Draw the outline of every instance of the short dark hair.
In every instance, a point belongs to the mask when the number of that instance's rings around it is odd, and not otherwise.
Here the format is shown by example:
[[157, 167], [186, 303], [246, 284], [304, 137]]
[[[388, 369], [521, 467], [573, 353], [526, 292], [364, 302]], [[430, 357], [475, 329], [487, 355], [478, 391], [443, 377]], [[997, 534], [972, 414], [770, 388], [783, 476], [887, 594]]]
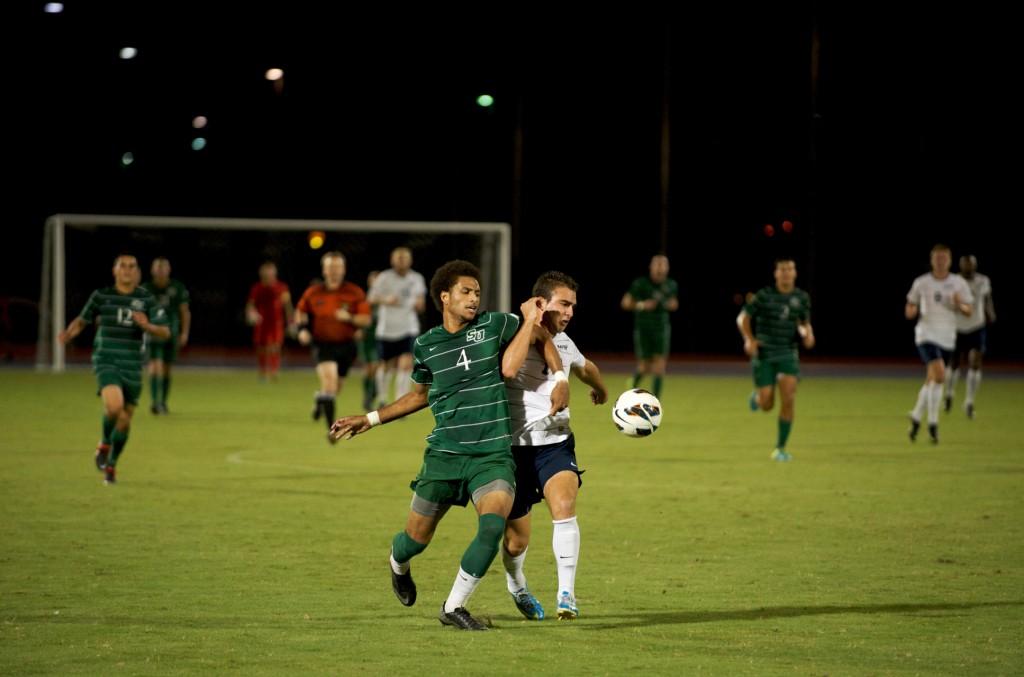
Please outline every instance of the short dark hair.
[[438, 311], [443, 311], [443, 304], [440, 296], [442, 292], [449, 291], [457, 282], [459, 277], [471, 277], [479, 282], [481, 275], [480, 270], [472, 263], [462, 260], [454, 260], [446, 263], [436, 270], [431, 280], [430, 287], [430, 295]]
[[573, 278], [566, 274], [559, 271], [549, 271], [540, 275], [537, 279], [532, 290], [532, 295], [542, 297], [549, 302], [556, 287], [566, 287], [574, 292], [578, 291], [578, 284]]
[[951, 249], [948, 245], [941, 243], [936, 243], [930, 251], [933, 253], [939, 251], [945, 251], [951, 253]]
[[780, 264], [785, 263], [791, 262], [795, 265], [797, 260], [792, 256], [780, 256], [775, 258], [773, 269], [778, 267]]

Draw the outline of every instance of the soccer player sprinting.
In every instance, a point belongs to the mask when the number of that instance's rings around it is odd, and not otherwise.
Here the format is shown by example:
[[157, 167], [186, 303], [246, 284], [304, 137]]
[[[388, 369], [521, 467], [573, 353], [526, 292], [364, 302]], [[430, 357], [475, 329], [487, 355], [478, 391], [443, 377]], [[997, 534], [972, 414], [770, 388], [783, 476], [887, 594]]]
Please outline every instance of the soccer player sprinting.
[[136, 258], [129, 254], [116, 257], [113, 268], [114, 286], [94, 290], [80, 314], [58, 335], [62, 343], [67, 344], [83, 331], [87, 324], [94, 322], [97, 327], [93, 346], [92, 363], [104, 409], [101, 439], [95, 453], [95, 465], [104, 475], [105, 484], [116, 483], [116, 466], [127, 442], [132, 417], [141, 392], [142, 371], [145, 355], [144, 336], [149, 335], [166, 341], [171, 335], [164, 310], [150, 293], [138, 287], [139, 269]]
[[747, 399], [751, 410], [772, 411], [777, 384], [782, 401], [778, 419], [777, 443], [770, 457], [778, 461], [788, 461], [792, 456], [785, 450], [795, 415], [795, 399], [799, 375], [798, 337], [806, 349], [814, 348], [815, 339], [810, 319], [810, 299], [808, 293], [794, 286], [797, 275], [795, 262], [787, 257], [775, 261], [775, 285], [761, 288], [744, 307], [737, 318], [737, 325], [744, 341], [744, 351], [751, 359], [755, 389]]
[[983, 357], [987, 347], [987, 325], [994, 323], [996, 319], [990, 279], [985, 275], [977, 272], [977, 261], [975, 256], [967, 255], [960, 258], [960, 273], [968, 285], [974, 298], [973, 309], [970, 315], [956, 314], [957, 330], [956, 347], [952, 360], [946, 367], [945, 398], [945, 409], [948, 413], [952, 407], [958, 369], [964, 369], [966, 363], [966, 394], [964, 408], [968, 418], [974, 419], [974, 402], [981, 379]]
[[281, 354], [286, 323], [290, 323], [294, 312], [288, 286], [279, 280], [276, 264], [272, 262], [264, 262], [259, 269], [259, 280], [251, 287], [245, 310], [247, 323], [253, 327], [253, 343], [256, 351], [260, 380], [276, 380], [280, 368]]
[[596, 405], [606, 403], [608, 395], [598, 367], [583, 356], [565, 330], [575, 312], [578, 285], [569, 275], [551, 270], [537, 278], [532, 294], [544, 300], [543, 328], [551, 333], [562, 363], [562, 369], [553, 373], [538, 352], [531, 351], [514, 379], [507, 381], [513, 436], [512, 452], [516, 463], [516, 496], [506, 525], [502, 556], [509, 591], [518, 609], [527, 619], [542, 620], [545, 614], [543, 607], [529, 589], [524, 572], [524, 565], [531, 534], [531, 507], [544, 498], [553, 522], [552, 544], [558, 577], [557, 616], [560, 620], [574, 620], [579, 614], [575, 594], [575, 580], [580, 548], [580, 533], [576, 517], [576, 499], [582, 480], [575, 453], [575, 439], [570, 427], [569, 408], [552, 414], [551, 394], [557, 384], [566, 380], [565, 372], [571, 371], [591, 388], [590, 399]]
[[149, 358], [148, 370], [150, 378], [151, 412], [155, 414], [168, 414], [167, 402], [171, 384], [171, 367], [176, 361], [179, 350], [185, 348], [189, 340], [191, 326], [190, 295], [183, 283], [170, 277], [171, 268], [168, 258], [157, 257], [151, 265], [151, 281], [140, 286], [153, 295], [166, 314], [171, 334], [169, 340], [152, 339], [148, 340]]
[[420, 333], [419, 314], [424, 313], [426, 288], [423, 276], [412, 268], [412, 253], [408, 247], [398, 247], [392, 251], [390, 259], [391, 267], [379, 273], [368, 291], [368, 300], [377, 312], [375, 328], [376, 350], [380, 365], [375, 371], [377, 395], [384, 401], [389, 401], [388, 395], [392, 377], [395, 383], [394, 399], [398, 399], [409, 390], [413, 359], [413, 341]]
[[636, 278], [621, 301], [622, 309], [634, 313], [634, 346], [637, 362], [637, 368], [632, 381], [632, 387], [636, 388], [644, 375], [652, 375], [652, 389], [656, 397], [660, 397], [671, 343], [671, 327], [669, 313], [678, 310], [678, 285], [676, 281], [668, 277], [669, 263], [667, 256], [657, 255], [651, 258], [648, 277]]
[[[536, 337], [541, 316], [540, 299], [532, 298], [522, 304], [523, 323], [513, 314], [480, 311], [480, 272], [473, 264], [456, 259], [438, 268], [430, 283], [430, 296], [442, 314], [443, 323], [418, 337], [414, 343], [413, 389], [396, 401], [368, 414], [341, 418], [332, 426], [332, 435], [342, 440], [429, 406], [435, 421], [419, 473], [412, 485], [414, 493], [405, 529], [393, 537], [389, 566], [393, 589], [402, 605], [413, 606], [417, 594], [410, 570], [410, 560], [427, 548], [441, 519], [452, 505], [465, 506], [472, 500], [478, 514], [478, 531], [462, 557], [454, 585], [439, 614], [440, 623], [467, 630], [486, 630], [486, 626], [470, 614], [465, 605], [497, 554], [515, 491], [515, 470], [510, 448], [510, 418], [504, 378], [516, 375]], [[545, 359], [556, 372], [561, 362], [552, 341], [544, 340]], [[568, 387], [563, 385], [557, 394], [559, 410], [567, 404]]]
[[922, 417], [927, 409], [929, 436], [933, 444], [938, 444], [938, 421], [945, 375], [945, 364], [949, 362], [956, 343], [956, 314], [968, 315], [972, 313], [973, 296], [965, 280], [960, 276], [950, 272], [952, 257], [949, 247], [938, 243], [931, 249], [930, 258], [931, 271], [915, 279], [906, 298], [905, 315], [908, 320], [916, 319], [915, 332], [915, 343], [922, 361], [926, 364], [926, 381], [919, 391], [916, 404], [910, 415], [911, 424], [908, 433], [911, 441], [915, 441], [920, 428]]
[[314, 396], [313, 420], [324, 417], [330, 441], [335, 442], [329, 433], [335, 412], [335, 401], [350, 367], [356, 356], [355, 334], [358, 329], [367, 327], [371, 322], [371, 311], [363, 290], [356, 284], [345, 281], [346, 267], [345, 257], [339, 252], [331, 251], [321, 257], [323, 281], [312, 285], [305, 290], [296, 307], [295, 321], [301, 328], [297, 336], [302, 345], [313, 345], [313, 352], [320, 388]]

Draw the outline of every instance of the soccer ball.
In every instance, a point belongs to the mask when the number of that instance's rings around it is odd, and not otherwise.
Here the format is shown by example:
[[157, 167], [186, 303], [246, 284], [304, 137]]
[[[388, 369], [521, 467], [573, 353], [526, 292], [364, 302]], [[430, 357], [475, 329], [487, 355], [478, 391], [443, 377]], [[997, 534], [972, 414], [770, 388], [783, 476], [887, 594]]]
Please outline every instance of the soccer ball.
[[630, 437], [642, 437], [649, 436], [660, 427], [662, 418], [662, 409], [660, 401], [650, 392], [642, 389], [630, 389], [620, 395], [616, 401], [612, 410], [612, 419], [619, 431]]

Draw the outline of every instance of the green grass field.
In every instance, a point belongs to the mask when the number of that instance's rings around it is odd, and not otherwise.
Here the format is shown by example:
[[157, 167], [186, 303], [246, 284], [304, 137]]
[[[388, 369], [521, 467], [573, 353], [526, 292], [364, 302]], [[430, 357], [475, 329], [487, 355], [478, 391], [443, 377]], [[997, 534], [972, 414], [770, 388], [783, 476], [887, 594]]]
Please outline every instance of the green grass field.
[[[89, 372], [58, 375], [0, 371], [0, 510], [0, 674], [481, 674], [769, 674], [971, 675], [1024, 673], [1024, 381], [990, 378], [982, 384], [976, 421], [967, 421], [959, 409], [943, 417], [941, 445], [907, 442], [905, 415], [920, 384], [910, 379], [808, 379], [801, 385], [789, 465], [771, 462], [776, 418], [747, 411], [748, 378], [672, 377], [666, 385], [664, 427], [650, 439], [630, 440], [615, 432], [607, 407], [591, 407], [582, 388], [573, 390], [579, 461], [587, 471], [579, 505], [583, 549], [576, 589], [582, 616], [576, 623], [525, 622], [510, 603], [499, 559], [468, 606], [494, 623], [490, 633], [462, 633], [440, 626], [435, 617], [475, 526], [474, 512], [453, 509], [413, 569], [420, 590], [417, 606], [404, 608], [393, 598], [385, 561], [391, 537], [403, 525], [430, 418], [425, 411], [331, 448], [310, 418], [313, 370], [287, 373], [277, 385], [258, 385], [252, 373], [181, 371], [175, 377], [170, 417], [152, 417], [145, 396], [114, 487], [106, 487], [91, 463], [101, 413]], [[557, 590], [545, 507], [540, 506], [527, 570], [534, 592], [550, 608]], [[339, 414], [358, 411], [357, 377], [340, 399]], [[612, 392], [624, 389], [624, 376], [609, 375]]]

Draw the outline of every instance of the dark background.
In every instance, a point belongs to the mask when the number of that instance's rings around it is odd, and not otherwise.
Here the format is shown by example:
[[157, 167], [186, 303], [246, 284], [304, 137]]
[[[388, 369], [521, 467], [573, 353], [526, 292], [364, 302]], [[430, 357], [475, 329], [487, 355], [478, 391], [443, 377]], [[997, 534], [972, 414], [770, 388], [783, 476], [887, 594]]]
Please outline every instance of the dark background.
[[[937, 241], [978, 256], [980, 270], [992, 277], [999, 322], [990, 335], [991, 357], [1023, 360], [1020, 274], [1020, 82], [1010, 18], [963, 8], [947, 15], [929, 7], [779, 3], [753, 10], [740, 2], [658, 16], [612, 12], [584, 17], [492, 10], [490, 14], [338, 14], [325, 5], [209, 8], [210, 3], [67, 3], [63, 15], [45, 15], [40, 1], [9, 8], [7, 26], [20, 34], [7, 85], [8, 139], [14, 151], [0, 250], [0, 296], [38, 299], [42, 227], [47, 215], [60, 212], [255, 217], [513, 222], [513, 297], [525, 298], [534, 277], [545, 269], [562, 268], [582, 283], [574, 336], [588, 350], [629, 351], [631, 318], [617, 309], [620, 296], [663, 248], [682, 291], [672, 344], [676, 352], [739, 354], [736, 297], [770, 283], [774, 257], [795, 256], [801, 285], [811, 293], [821, 356], [914, 357], [912, 330], [901, 314], [912, 279], [927, 270], [929, 248]], [[165, 253], [197, 298], [194, 343], [245, 343], [246, 331], [234, 328], [260, 255], [194, 244], [186, 248], [125, 236], [143, 260]], [[113, 246], [98, 239], [71, 252], [82, 293], [108, 282]], [[293, 251], [295, 263], [281, 271], [297, 296], [316, 270], [316, 254], [267, 241], [252, 245], [264, 252]], [[661, 230], [659, 166], [665, 90], [671, 143], [667, 230]], [[350, 259], [351, 279], [361, 283], [367, 270], [386, 266], [387, 249]], [[191, 151], [192, 117], [207, 115], [207, 149]], [[522, 131], [521, 192], [514, 191], [516, 128]], [[420, 242], [416, 265], [429, 280], [430, 243]], [[286, 72], [280, 93], [262, 74], [275, 65]], [[34, 319], [19, 322], [17, 339], [34, 340]], [[117, 58], [126, 44], [140, 49], [132, 62]], [[489, 110], [474, 104], [483, 91], [497, 99]], [[346, 238], [331, 236], [327, 246], [346, 250]], [[129, 149], [137, 160], [126, 169], [118, 159]]]

